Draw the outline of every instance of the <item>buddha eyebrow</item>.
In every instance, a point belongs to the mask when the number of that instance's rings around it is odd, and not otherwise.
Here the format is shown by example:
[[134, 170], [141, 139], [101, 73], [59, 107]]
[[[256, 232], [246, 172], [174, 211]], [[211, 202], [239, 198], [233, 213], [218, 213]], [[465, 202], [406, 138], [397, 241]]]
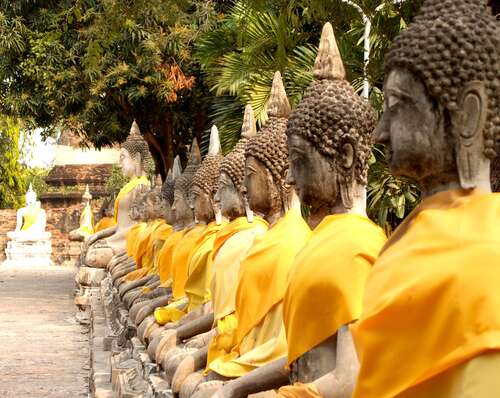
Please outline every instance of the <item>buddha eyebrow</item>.
[[258, 170], [252, 166], [251, 167], [250, 165], [246, 167], [251, 171], [255, 172]]
[[305, 152], [307, 151], [298, 146], [296, 146], [292, 144], [290, 145], [290, 149], [294, 151], [299, 153], [303, 154], [307, 153]]
[[413, 96], [410, 94], [398, 89], [390, 88], [386, 90], [390, 96], [391, 95], [398, 97], [404, 98], [412, 101], [413, 103], [414, 101]]

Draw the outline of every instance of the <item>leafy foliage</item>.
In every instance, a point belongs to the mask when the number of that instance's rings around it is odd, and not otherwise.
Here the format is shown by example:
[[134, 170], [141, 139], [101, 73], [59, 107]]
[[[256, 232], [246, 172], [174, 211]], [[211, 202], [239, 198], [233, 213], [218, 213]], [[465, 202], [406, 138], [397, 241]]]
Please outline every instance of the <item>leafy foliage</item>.
[[80, 0], [75, 2], [66, 0], [21, 0], [13, 2], [2, 0], [0, 6], [0, 111], [25, 119], [31, 126], [44, 128], [49, 135], [59, 126], [70, 128], [99, 147], [124, 139], [133, 119], [137, 120], [151, 148], [159, 169], [163, 174], [172, 161], [174, 153], [190, 141], [193, 134], [201, 134], [206, 120], [206, 108], [202, 93], [206, 90], [198, 77], [198, 69], [191, 56], [192, 45], [201, 32], [210, 29], [217, 16], [213, 3], [205, 1], [167, 0]]
[[420, 194], [416, 185], [409, 180], [395, 177], [390, 173], [382, 150], [379, 146], [375, 146], [373, 152], [369, 175], [367, 200], [368, 216], [385, 229], [386, 233], [390, 234], [392, 231], [416, 205], [420, 199]]
[[25, 183], [24, 179], [25, 171], [25, 167], [19, 163], [20, 156], [19, 147], [19, 137], [20, 135], [19, 124], [15, 119], [4, 117], [0, 119], [0, 208], [15, 208], [21, 205], [22, 201], [22, 194], [25, 190]]
[[106, 184], [105, 188], [107, 193], [111, 196], [116, 196], [120, 190], [125, 184], [127, 182], [127, 178], [122, 174], [121, 170], [118, 166], [114, 165], [111, 172], [111, 175]]
[[[26, 170], [25, 177], [25, 184], [27, 188], [31, 184], [38, 197], [42, 194], [50, 191], [48, 184], [45, 182], [45, 178], [49, 174], [50, 169], [40, 168], [30, 168]], [[57, 190], [60, 191], [60, 189]]]
[[[380, 114], [383, 107], [383, 58], [392, 41], [411, 20], [422, 0], [409, 0], [397, 3], [386, 0], [333, 0], [326, 2], [322, 0], [238, 0], [214, 30], [201, 35], [196, 46], [195, 56], [199, 61], [211, 91], [216, 96], [212, 103], [210, 116], [221, 132], [223, 147], [226, 151], [232, 147], [239, 137], [244, 105], [251, 104], [260, 124], [266, 119], [265, 105], [269, 97], [273, 73], [278, 69], [282, 72], [288, 96], [293, 107], [299, 102], [305, 89], [313, 78], [312, 71], [322, 26], [327, 21], [332, 22], [349, 81], [360, 94], [362, 89], [365, 72], [363, 56], [363, 37], [366, 24], [359, 9], [371, 20], [371, 52], [365, 75], [371, 86], [369, 101]], [[415, 186], [407, 181], [397, 179], [389, 173], [382, 150], [374, 151], [368, 188], [369, 215], [389, 232], [417, 203], [419, 194]]]

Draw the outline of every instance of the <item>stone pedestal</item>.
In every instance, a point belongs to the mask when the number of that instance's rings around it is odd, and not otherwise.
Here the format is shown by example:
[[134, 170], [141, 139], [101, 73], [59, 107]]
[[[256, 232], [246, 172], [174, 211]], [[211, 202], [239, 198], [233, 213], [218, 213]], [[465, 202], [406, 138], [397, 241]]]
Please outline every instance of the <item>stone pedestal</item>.
[[46, 240], [30, 241], [15, 241], [11, 240], [7, 242], [7, 246], [5, 250], [6, 255], [6, 259], [1, 265], [24, 266], [35, 266], [54, 265], [51, 259], [52, 251], [51, 239], [44, 239]]

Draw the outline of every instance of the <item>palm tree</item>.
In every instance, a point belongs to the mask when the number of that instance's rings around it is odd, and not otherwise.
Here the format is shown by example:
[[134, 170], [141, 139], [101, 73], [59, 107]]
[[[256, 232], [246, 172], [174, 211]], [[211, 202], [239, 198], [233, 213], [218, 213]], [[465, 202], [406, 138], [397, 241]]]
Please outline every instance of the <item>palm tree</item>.
[[[377, 111], [382, 112], [383, 57], [393, 40], [412, 18], [422, 0], [393, 1], [383, 0], [292, 0], [237, 0], [216, 29], [200, 36], [194, 55], [201, 65], [207, 83], [214, 96], [211, 106], [210, 120], [219, 127], [223, 149], [228, 151], [238, 139], [244, 107], [247, 103], [251, 104], [260, 124], [266, 119], [265, 106], [269, 96], [273, 73], [277, 70], [281, 70], [292, 107], [299, 102], [305, 89], [313, 78], [312, 71], [322, 25], [328, 21], [332, 23], [347, 72], [347, 77], [355, 89], [361, 94], [365, 78], [370, 86], [369, 99]], [[381, 149], [375, 151], [370, 172], [369, 195], [369, 212], [371, 217], [389, 231], [405, 216], [418, 201], [418, 190], [411, 182], [397, 179], [390, 175]], [[371, 24], [370, 40], [371, 48], [369, 61], [365, 66], [363, 42], [366, 20], [363, 15], [367, 16]]]

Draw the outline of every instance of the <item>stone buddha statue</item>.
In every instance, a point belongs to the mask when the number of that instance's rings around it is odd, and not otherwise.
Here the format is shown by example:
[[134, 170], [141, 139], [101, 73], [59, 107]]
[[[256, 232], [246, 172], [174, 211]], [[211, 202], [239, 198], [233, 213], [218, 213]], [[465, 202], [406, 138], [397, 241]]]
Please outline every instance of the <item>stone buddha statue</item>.
[[498, 155], [495, 146], [500, 137], [500, 26], [485, 1], [458, 0], [452, 1], [426, 0], [413, 23], [395, 40], [385, 59], [385, 109], [376, 131], [376, 139], [385, 145], [391, 173], [417, 180], [422, 190], [423, 200], [392, 234], [376, 262], [366, 287], [362, 317], [352, 328], [360, 363], [360, 368], [353, 397], [441, 398], [490, 397], [500, 396], [500, 316], [498, 311], [500, 274], [500, 195], [490, 192], [490, 162]]
[[[215, 221], [214, 204], [213, 196], [217, 187], [220, 167], [223, 157], [217, 128], [213, 126], [211, 132], [209, 150], [196, 173], [194, 174], [190, 189], [189, 201], [197, 224], [206, 225], [205, 229], [192, 249], [185, 274], [186, 278], [184, 284], [184, 295], [182, 300], [186, 304], [181, 306], [179, 300], [172, 303], [165, 307], [156, 309], [155, 314], [155, 319], [160, 325], [179, 326], [200, 317], [211, 310], [209, 289], [212, 275], [212, 253], [217, 232], [222, 228], [223, 224]], [[159, 330], [155, 335], [160, 334]]]
[[79, 223], [79, 228], [69, 232], [69, 239], [73, 241], [83, 241], [87, 238], [94, 233], [94, 217], [90, 203], [92, 196], [89, 190], [88, 184], [84, 193], [82, 196], [83, 208], [80, 216]]
[[[155, 247], [154, 262], [155, 266], [154, 275], [151, 279], [152, 285], [149, 280], [144, 286], [148, 288], [143, 290], [140, 295], [124, 304], [130, 307], [129, 316], [132, 322], [136, 324], [136, 317], [140, 309], [145, 306], [150, 304], [151, 300], [161, 297], [169, 297], [171, 294], [170, 286], [160, 287], [161, 282], [160, 277], [160, 271], [162, 259], [162, 251], [165, 244], [171, 238], [172, 233], [162, 239], [155, 243]], [[175, 227], [175, 213], [172, 209], [174, 199], [175, 181], [182, 173], [182, 169], [179, 156], [176, 156], [172, 170], [168, 172], [167, 177], [162, 187], [162, 195], [164, 202], [164, 212], [163, 216], [167, 225], [171, 225]]]
[[[172, 379], [179, 363], [189, 354], [193, 354], [192, 358], [194, 363], [191, 367], [193, 371], [206, 366], [209, 349], [208, 344], [213, 336], [211, 349], [212, 353], [218, 352], [218, 347], [227, 340], [225, 335], [230, 332], [230, 328], [234, 323], [234, 304], [238, 278], [240, 262], [246, 255], [256, 238], [267, 230], [267, 222], [259, 217], [247, 217], [243, 191], [245, 168], [245, 149], [249, 139], [256, 134], [256, 126], [251, 106], [246, 106], [242, 129], [241, 138], [231, 152], [226, 155], [221, 165], [217, 191], [214, 196], [216, 207], [220, 209], [223, 218], [230, 220], [217, 234], [214, 250], [212, 267], [214, 271], [210, 288], [212, 301], [213, 312], [171, 330], [167, 330], [153, 339], [148, 349], [149, 355], [167, 371], [167, 378]], [[184, 349], [181, 343], [190, 338], [188, 349]]]
[[19, 242], [34, 241], [46, 240], [51, 238], [51, 233], [46, 231], [46, 214], [38, 200], [35, 192], [30, 184], [29, 188], [25, 195], [26, 205], [17, 211], [17, 218], [15, 230], [6, 234], [11, 241]]
[[361, 316], [363, 294], [368, 276], [386, 238], [381, 228], [366, 217], [366, 184], [375, 120], [374, 113], [367, 101], [358, 96], [345, 77], [345, 72], [331, 24], [327, 23], [323, 29], [314, 69], [314, 80], [305, 92], [302, 100], [290, 116], [287, 131], [290, 169], [289, 182], [294, 185], [302, 202], [310, 207], [310, 225], [314, 228], [307, 243], [296, 257], [289, 273], [288, 283], [283, 301], [283, 314], [288, 350], [286, 362], [278, 368], [270, 364], [268, 369], [260, 369], [266, 382], [277, 381], [288, 364], [290, 386], [280, 388], [279, 396], [300, 396], [349, 397], [348, 390], [355, 378], [356, 357], [348, 327]]
[[174, 232], [169, 240], [165, 241], [163, 255], [160, 261], [160, 268], [165, 268], [160, 271], [161, 286], [171, 288], [171, 295], [163, 296], [151, 301], [138, 310], [135, 321], [138, 326], [138, 334], [141, 338], [158, 326], [152, 314], [156, 308], [164, 306], [175, 301], [181, 307], [185, 304], [183, 291], [187, 270], [186, 270], [190, 252], [206, 226], [199, 223], [195, 223], [194, 214], [189, 201], [189, 193], [193, 178], [201, 163], [201, 155], [196, 137], [192, 143], [187, 166], [179, 177], [175, 180], [174, 199], [172, 209], [175, 214], [176, 221], [174, 225]]
[[127, 140], [122, 145], [120, 156], [120, 166], [124, 175], [129, 178], [129, 182], [121, 189], [115, 201], [115, 208], [114, 215], [116, 222], [116, 226], [99, 232], [90, 236], [87, 241], [84, 250], [85, 258], [84, 263], [86, 267], [97, 268], [105, 268], [114, 255], [125, 250], [125, 238], [127, 232], [133, 224], [129, 213], [129, 209], [138, 188], [144, 185], [150, 185], [146, 176], [147, 170], [151, 164], [151, 157], [148, 146], [141, 134], [137, 124], [134, 120]]
[[131, 219], [136, 223], [128, 232], [126, 237], [127, 245], [127, 258], [132, 261], [122, 261], [121, 265], [118, 264], [113, 267], [109, 266], [114, 284], [118, 286], [124, 281], [124, 277], [130, 273], [138, 270], [138, 268], [144, 271], [143, 264], [143, 260], [149, 245], [149, 235], [165, 221], [162, 219], [164, 212], [164, 208], [162, 194], [162, 186], [161, 177], [158, 176], [153, 187], [150, 188], [145, 186], [138, 190], [129, 211]]
[[[137, 278], [133, 275], [141, 271], [141, 269], [136, 269], [118, 279], [116, 283], [118, 287], [119, 293], [125, 306], [130, 309], [129, 314], [130, 319], [134, 324], [138, 312], [141, 308], [152, 303], [152, 300], [160, 298], [164, 302], [163, 298], [171, 296], [171, 291], [170, 287], [160, 287], [161, 283], [159, 273], [161, 251], [165, 243], [172, 235], [172, 226], [175, 222], [175, 215], [171, 208], [174, 200], [174, 187], [176, 179], [182, 172], [178, 155], [174, 160], [174, 167], [167, 173], [167, 177], [161, 188], [160, 197], [161, 204], [156, 207], [157, 213], [164, 221], [161, 226], [150, 233], [146, 238], [149, 240], [147, 257], [152, 261], [152, 265], [147, 271], [147, 275]], [[134, 265], [134, 260], [130, 262]]]
[[[212, 361], [208, 366], [210, 372], [206, 379], [220, 379], [220, 381], [207, 381], [196, 388], [196, 396], [212, 396], [216, 389], [223, 387], [218, 394], [225, 396], [246, 396], [252, 393], [280, 386], [288, 381], [281, 362], [277, 372], [281, 377], [281, 382], [276, 382], [276, 378], [266, 378], [260, 369], [287, 355], [286, 340], [283, 322], [283, 297], [286, 290], [286, 282], [290, 268], [296, 255], [306, 243], [310, 235], [310, 229], [302, 217], [299, 203], [293, 190], [286, 182], [287, 171], [289, 167], [286, 128], [291, 109], [287, 99], [280, 73], [276, 71], [267, 108], [268, 119], [258, 134], [250, 139], [246, 147], [245, 186], [248, 202], [255, 215], [265, 218], [270, 223], [270, 229], [258, 238], [241, 264], [236, 299], [237, 326], [235, 344], [226, 350], [226, 354]], [[181, 397], [193, 395], [193, 381], [188, 381], [180, 387]], [[173, 380], [172, 386], [174, 394], [180, 383], [181, 372], [179, 370]], [[226, 382], [227, 378], [235, 380]]]

